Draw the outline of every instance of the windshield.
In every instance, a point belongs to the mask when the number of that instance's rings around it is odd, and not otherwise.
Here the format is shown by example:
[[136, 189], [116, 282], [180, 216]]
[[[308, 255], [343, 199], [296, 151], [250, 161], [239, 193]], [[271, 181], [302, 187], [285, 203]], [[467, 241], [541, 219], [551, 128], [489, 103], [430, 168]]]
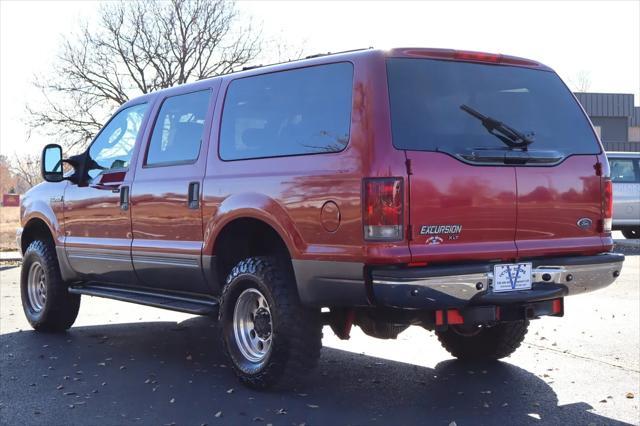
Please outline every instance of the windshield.
[[600, 152], [600, 147], [587, 119], [566, 87], [555, 73], [518, 67], [425, 59], [394, 58], [387, 61], [393, 143], [398, 149], [434, 151], [442, 151], [454, 154], [461, 154], [473, 149], [508, 149], [500, 140], [488, 132], [481, 121], [461, 109], [461, 105], [466, 105], [533, 137], [535, 142], [530, 149], [559, 151], [564, 157], [571, 154], [596, 154]]

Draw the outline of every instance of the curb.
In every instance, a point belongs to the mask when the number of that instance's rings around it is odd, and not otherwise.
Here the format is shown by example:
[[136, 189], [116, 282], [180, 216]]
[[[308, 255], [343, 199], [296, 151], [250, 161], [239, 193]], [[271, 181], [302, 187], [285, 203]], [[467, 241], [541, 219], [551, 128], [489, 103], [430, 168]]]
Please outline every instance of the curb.
[[0, 252], [0, 262], [17, 262], [22, 261], [22, 256], [19, 252], [15, 251], [17, 252]]

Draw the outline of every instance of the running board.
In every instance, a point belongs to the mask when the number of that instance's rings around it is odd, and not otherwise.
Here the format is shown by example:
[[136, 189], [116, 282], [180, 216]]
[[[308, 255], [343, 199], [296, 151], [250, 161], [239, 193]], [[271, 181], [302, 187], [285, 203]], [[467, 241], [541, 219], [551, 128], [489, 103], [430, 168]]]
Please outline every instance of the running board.
[[141, 290], [128, 289], [108, 286], [87, 284], [87, 285], [69, 287], [68, 292], [75, 294], [87, 295], [106, 298], [166, 309], [176, 311], [199, 315], [217, 316], [218, 310], [218, 301], [212, 298], [189, 297], [164, 293], [158, 293]]

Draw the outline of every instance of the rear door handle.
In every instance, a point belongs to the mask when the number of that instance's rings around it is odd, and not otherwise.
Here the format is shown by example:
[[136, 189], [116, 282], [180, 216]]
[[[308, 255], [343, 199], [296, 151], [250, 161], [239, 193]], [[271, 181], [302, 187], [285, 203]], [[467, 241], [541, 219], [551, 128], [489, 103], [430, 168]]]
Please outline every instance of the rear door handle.
[[126, 212], [129, 208], [129, 186], [121, 186], [120, 189], [120, 209]]
[[199, 191], [199, 186], [200, 186], [199, 182], [190, 182], [188, 188], [188, 209], [199, 209], [199, 198], [200, 200]]

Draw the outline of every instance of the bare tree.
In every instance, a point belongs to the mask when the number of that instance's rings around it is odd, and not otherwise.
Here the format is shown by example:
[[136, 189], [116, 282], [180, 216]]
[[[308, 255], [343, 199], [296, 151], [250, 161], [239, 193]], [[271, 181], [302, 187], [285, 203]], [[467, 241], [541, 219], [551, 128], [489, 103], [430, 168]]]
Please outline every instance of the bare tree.
[[61, 52], [48, 77], [36, 78], [35, 85], [42, 91], [42, 102], [26, 107], [31, 115], [30, 126], [50, 136], [54, 136], [70, 148], [82, 148], [100, 128], [110, 113], [120, 105], [135, 96], [171, 86], [230, 72], [254, 60], [261, 50], [261, 32], [248, 23], [243, 25], [233, 2], [222, 0], [172, 0], [168, 2], [146, 0], [120, 1], [101, 6], [97, 25], [83, 25], [79, 33], [70, 36], [64, 41]]
[[582, 70], [577, 73], [574, 78], [569, 80], [571, 84], [574, 91], [577, 92], [588, 92], [591, 84], [590, 72]]
[[15, 191], [17, 180], [11, 171], [11, 167], [9, 159], [4, 155], [0, 155], [0, 194], [10, 193]]
[[10, 165], [10, 169], [12, 173], [16, 178], [16, 189], [18, 193], [24, 193], [29, 189], [42, 181], [40, 170], [40, 159], [38, 155], [32, 154], [26, 154], [20, 155], [16, 154]]

